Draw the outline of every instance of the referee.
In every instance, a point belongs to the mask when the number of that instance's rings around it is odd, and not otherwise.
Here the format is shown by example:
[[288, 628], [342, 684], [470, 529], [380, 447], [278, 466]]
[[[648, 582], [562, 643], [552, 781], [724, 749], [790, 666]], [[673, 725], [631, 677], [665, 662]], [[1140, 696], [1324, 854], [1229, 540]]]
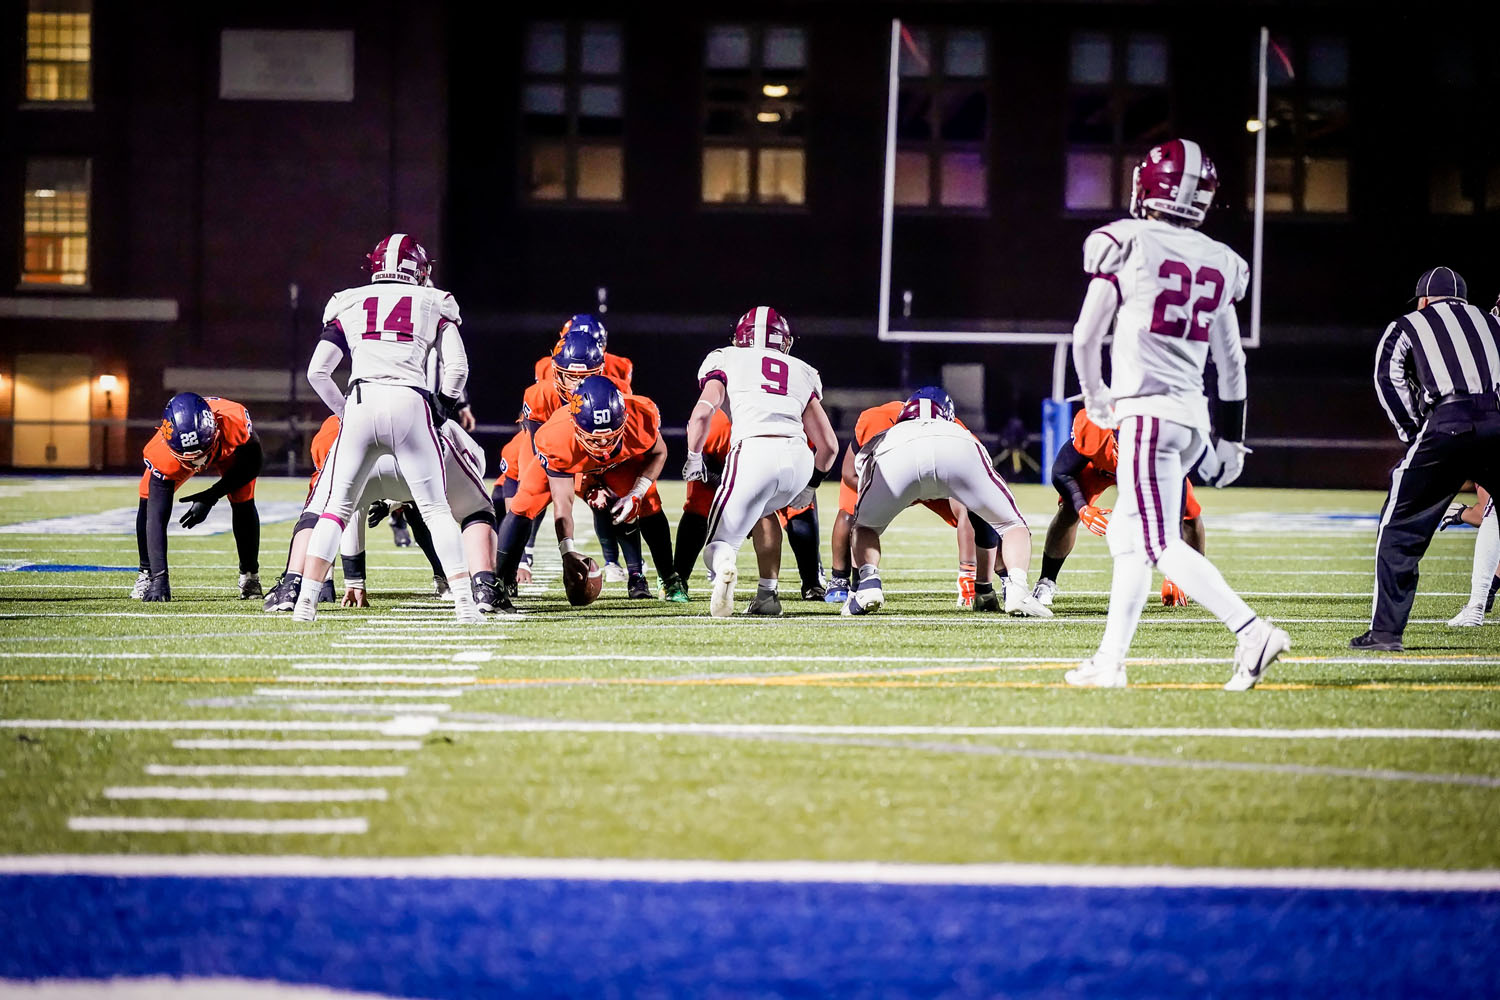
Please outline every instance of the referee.
[[1422, 274], [1416, 289], [1417, 308], [1388, 325], [1377, 348], [1374, 380], [1379, 400], [1402, 441], [1411, 445], [1395, 469], [1377, 534], [1376, 579], [1370, 630], [1349, 641], [1351, 649], [1399, 651], [1418, 585], [1418, 563], [1450, 502], [1470, 478], [1494, 494], [1500, 485], [1500, 319], [1468, 304], [1465, 280], [1449, 267], [1437, 267]]

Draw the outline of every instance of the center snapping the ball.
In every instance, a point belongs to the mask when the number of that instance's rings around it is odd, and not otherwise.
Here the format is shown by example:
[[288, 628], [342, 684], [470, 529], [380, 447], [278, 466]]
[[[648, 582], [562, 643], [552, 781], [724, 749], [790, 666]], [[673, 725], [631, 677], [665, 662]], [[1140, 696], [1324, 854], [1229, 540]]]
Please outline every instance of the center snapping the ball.
[[562, 579], [566, 595], [570, 604], [575, 607], [583, 607], [592, 603], [601, 595], [603, 584], [603, 572], [594, 559], [571, 553], [563, 559]]

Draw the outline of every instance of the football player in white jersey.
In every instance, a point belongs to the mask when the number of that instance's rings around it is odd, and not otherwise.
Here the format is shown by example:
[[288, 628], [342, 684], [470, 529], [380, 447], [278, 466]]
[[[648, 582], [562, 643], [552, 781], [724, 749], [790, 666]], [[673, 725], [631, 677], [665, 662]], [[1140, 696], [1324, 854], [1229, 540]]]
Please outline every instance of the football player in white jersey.
[[[1050, 618], [1053, 614], [1032, 595], [1026, 577], [1031, 555], [1030, 531], [1011, 494], [980, 441], [955, 421], [953, 400], [938, 387], [924, 387], [910, 396], [893, 426], [868, 440], [857, 453], [846, 456], [844, 476], [857, 482], [858, 500], [854, 514], [853, 561], [859, 568], [859, 581], [842, 608], [843, 615], [863, 615], [879, 610], [885, 601], [878, 570], [881, 553], [881, 534], [897, 515], [918, 501], [951, 498], [988, 523], [1000, 537], [1001, 560], [1007, 569], [1004, 609], [1015, 616]], [[976, 578], [975, 610], [999, 610], [1000, 603], [987, 572], [982, 579]]]
[[[316, 617], [318, 593], [348, 523], [378, 458], [391, 454], [427, 527], [455, 599], [455, 613], [461, 624], [481, 621], [474, 601], [459, 532], [446, 498], [444, 463], [427, 390], [427, 357], [435, 350], [440, 353], [441, 385], [435, 397], [439, 410], [453, 409], [466, 386], [468, 359], [459, 333], [460, 313], [452, 295], [430, 285], [431, 263], [424, 248], [409, 234], [395, 233], [380, 241], [368, 257], [372, 283], [336, 293], [325, 308], [323, 334], [308, 369], [309, 382], [341, 420], [341, 430], [325, 465], [331, 493], [309, 544], [294, 620], [311, 621]], [[347, 399], [339, 393], [331, 373], [346, 353], [352, 359]]]
[[[1103, 427], [1118, 427], [1117, 503], [1105, 536], [1115, 561], [1106, 630], [1095, 655], [1065, 676], [1075, 686], [1120, 687], [1127, 685], [1125, 659], [1146, 600], [1153, 564], [1237, 635], [1234, 672], [1225, 690], [1248, 690], [1258, 682], [1271, 662], [1291, 647], [1287, 632], [1258, 617], [1226, 583], [1217, 569], [1178, 535], [1185, 473], [1193, 472], [1216, 487], [1228, 486], [1243, 470], [1246, 384], [1244, 357], [1234, 305], [1248, 289], [1248, 264], [1233, 251], [1198, 231], [1217, 187], [1216, 169], [1194, 141], [1172, 140], [1151, 149], [1135, 170], [1129, 217], [1092, 232], [1084, 243], [1084, 263], [1090, 282], [1074, 332], [1073, 354], [1089, 419]], [[1217, 444], [1213, 445], [1202, 374], [1211, 352], [1218, 376]], [[1113, 323], [1113, 385], [1102, 382], [1101, 346]]]
[[718, 618], [733, 614], [737, 553], [753, 529], [757, 531], [758, 586], [755, 604], [776, 605], [782, 533], [774, 512], [787, 506], [806, 507], [836, 458], [837, 440], [821, 402], [822, 384], [817, 370], [791, 355], [792, 335], [786, 320], [770, 307], [758, 306], [741, 317], [734, 331], [733, 345], [710, 352], [698, 370], [700, 394], [688, 424], [688, 460], [683, 472], [686, 480], [706, 479], [702, 453], [714, 409], [722, 408], [732, 421], [730, 450], [710, 510], [703, 561], [713, 575], [710, 614]]

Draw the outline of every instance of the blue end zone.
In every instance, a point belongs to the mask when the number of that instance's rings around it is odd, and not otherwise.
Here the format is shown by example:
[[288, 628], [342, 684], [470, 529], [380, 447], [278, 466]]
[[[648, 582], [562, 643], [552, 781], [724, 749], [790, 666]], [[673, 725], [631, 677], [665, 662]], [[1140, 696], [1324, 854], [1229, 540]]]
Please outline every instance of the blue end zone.
[[230, 976], [422, 997], [494, 995], [811, 996], [1144, 996], [1163, 997], [1319, 995], [1320, 1000], [1366, 1000], [1371, 996], [1493, 997], [1500, 977], [1500, 893], [1226, 889], [1127, 889], [881, 885], [325, 878], [117, 878], [90, 876], [2, 876], [0, 885], [0, 977]]

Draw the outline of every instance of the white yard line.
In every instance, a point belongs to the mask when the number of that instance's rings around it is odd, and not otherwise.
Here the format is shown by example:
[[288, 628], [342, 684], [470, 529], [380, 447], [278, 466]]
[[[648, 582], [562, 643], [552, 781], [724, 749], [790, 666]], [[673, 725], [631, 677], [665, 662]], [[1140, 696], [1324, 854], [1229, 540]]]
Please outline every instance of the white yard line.
[[147, 775], [155, 777], [306, 777], [310, 778], [405, 777], [409, 770], [404, 766], [286, 765], [172, 765], [150, 764], [144, 770]]
[[355, 714], [367, 714], [400, 715], [415, 713], [448, 713], [451, 709], [451, 705], [443, 703], [384, 704], [352, 704], [340, 702], [296, 702], [279, 705], [291, 711]]
[[319, 676], [283, 675], [276, 678], [279, 683], [314, 684], [397, 684], [461, 686], [473, 684], [475, 679], [471, 676], [442, 677], [436, 676], [376, 675], [331, 676]]
[[272, 803], [352, 802], [359, 801], [386, 801], [388, 797], [384, 788], [330, 789], [301, 789], [258, 787], [188, 787], [166, 786], [115, 786], [105, 788], [102, 793], [105, 798], [115, 800], [227, 801]]
[[311, 690], [300, 688], [259, 688], [254, 691], [256, 696], [272, 698], [323, 699], [450, 697], [456, 693], [451, 688], [421, 689], [353, 689]]
[[286, 834], [365, 834], [369, 828], [365, 818], [333, 819], [230, 819], [226, 818], [194, 819], [167, 817], [73, 817], [67, 822], [70, 830], [84, 832], [179, 833], [203, 833], [265, 835]]
[[245, 720], [227, 719], [205, 720], [152, 720], [66, 719], [0, 719], [0, 729], [120, 730], [125, 731], [273, 731], [340, 732], [379, 732], [379, 727], [366, 722], [306, 722], [291, 720]]
[[[407, 751], [420, 750], [422, 745], [419, 740], [266, 740], [244, 739], [179, 739], [173, 741], [173, 748], [191, 750], [236, 750], [350, 752]], [[378, 731], [381, 727], [358, 724], [357, 728]]]
[[1063, 865], [1018, 863], [916, 864], [868, 861], [774, 861], [662, 860], [461, 856], [352, 858], [297, 855], [165, 855], [109, 854], [0, 856], [0, 873], [124, 877], [268, 878], [397, 878], [692, 883], [696, 882], [1006, 886], [1058, 886], [1135, 889], [1169, 888], [1485, 892], [1500, 891], [1500, 870], [1423, 870], [1316, 868], [1197, 868], [1164, 866]]
[[456, 659], [433, 663], [413, 663], [381, 661], [361, 661], [344, 663], [322, 662], [301, 662], [291, 664], [291, 669], [298, 670], [364, 671], [375, 670], [422, 671], [447, 672], [457, 676], [462, 672], [478, 670], [477, 661], [466, 661], [460, 662]]

